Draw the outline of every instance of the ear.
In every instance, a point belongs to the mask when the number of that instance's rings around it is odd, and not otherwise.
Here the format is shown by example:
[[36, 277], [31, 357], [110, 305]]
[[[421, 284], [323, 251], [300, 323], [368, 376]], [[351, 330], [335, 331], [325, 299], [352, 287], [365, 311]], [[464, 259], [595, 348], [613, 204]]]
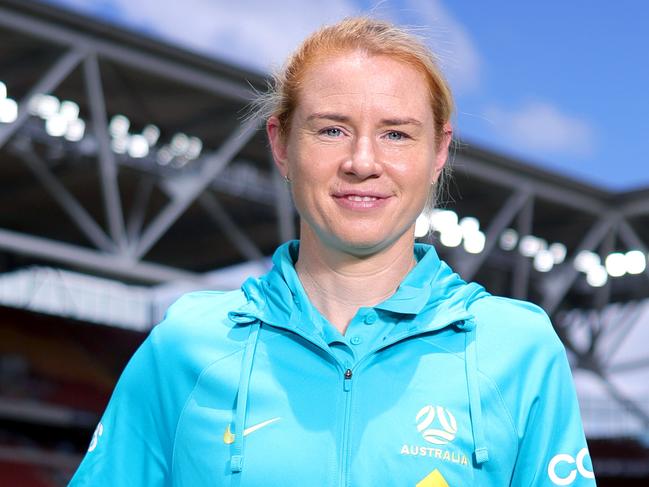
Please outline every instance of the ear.
[[433, 183], [436, 183], [442, 170], [448, 159], [450, 144], [452, 140], [453, 130], [451, 123], [449, 122], [444, 124], [442, 137], [435, 156], [435, 165], [433, 177]]
[[270, 116], [266, 123], [266, 131], [269, 140], [274, 161], [282, 177], [288, 177], [287, 146], [285, 139], [283, 136], [279, 119], [275, 116]]

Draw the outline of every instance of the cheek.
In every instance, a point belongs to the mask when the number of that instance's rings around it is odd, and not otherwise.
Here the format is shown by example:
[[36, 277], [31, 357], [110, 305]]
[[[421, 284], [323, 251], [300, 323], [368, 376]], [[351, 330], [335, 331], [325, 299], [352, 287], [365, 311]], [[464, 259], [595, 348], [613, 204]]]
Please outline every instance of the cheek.
[[289, 161], [289, 165], [291, 177], [291, 189], [296, 208], [302, 217], [305, 217], [305, 213], [311, 213], [315, 207], [319, 206], [323, 194], [328, 192], [330, 175], [327, 170], [325, 160], [320, 151], [316, 150], [312, 147], [306, 147], [302, 146], [292, 152]]
[[429, 188], [434, 181], [435, 177], [435, 171], [434, 158], [409, 157], [411, 158], [405, 158], [400, 162], [391, 164], [392, 173], [395, 180], [401, 181], [405, 191], [411, 191], [415, 194], [422, 191], [427, 193]]
[[304, 143], [296, 146], [289, 159], [289, 166], [293, 168], [295, 176], [303, 179], [303, 182], [309, 183], [326, 182], [336, 175], [342, 162], [349, 157], [348, 149], [342, 144], [320, 143]]

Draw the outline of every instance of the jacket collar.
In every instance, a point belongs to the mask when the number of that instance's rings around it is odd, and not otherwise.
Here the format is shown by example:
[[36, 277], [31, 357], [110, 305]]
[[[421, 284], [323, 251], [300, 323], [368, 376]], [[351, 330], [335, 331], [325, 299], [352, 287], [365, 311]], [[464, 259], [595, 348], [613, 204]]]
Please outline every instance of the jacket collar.
[[[416, 244], [414, 251], [418, 263], [406, 276], [394, 294], [374, 308], [402, 314], [418, 314], [424, 307], [430, 298], [431, 290], [430, 284], [440, 265], [440, 261], [434, 248], [430, 245]], [[299, 241], [295, 240], [285, 244], [278, 248], [273, 257], [274, 267], [280, 271], [290, 291], [301, 307], [311, 306], [294, 266], [297, 259], [299, 248]]]
[[[401, 315], [399, 320], [409, 322], [407, 328], [410, 333], [428, 331], [443, 327], [453, 322], [472, 318], [466, 309], [471, 302], [487, 294], [481, 286], [466, 283], [445, 263], [439, 259], [434, 247], [424, 244], [415, 244], [414, 253], [418, 263], [406, 276], [394, 294], [373, 308]], [[291, 329], [315, 341], [322, 342], [324, 329], [323, 318], [310, 302], [294, 267], [299, 252], [299, 241], [295, 240], [281, 245], [272, 256], [273, 267], [269, 273], [257, 279], [251, 278], [244, 283], [243, 288], [249, 302], [231, 315], [239, 316], [238, 323], [247, 322], [246, 315], [274, 326]]]

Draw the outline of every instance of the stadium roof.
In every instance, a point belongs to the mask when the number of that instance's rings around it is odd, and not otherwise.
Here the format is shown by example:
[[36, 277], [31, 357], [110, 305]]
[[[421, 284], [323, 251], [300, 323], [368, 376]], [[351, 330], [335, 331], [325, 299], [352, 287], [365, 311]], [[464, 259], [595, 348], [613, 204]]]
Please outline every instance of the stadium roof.
[[[246, 261], [243, 273], [257, 272], [277, 244], [295, 235], [296, 218], [286, 187], [273, 170], [264, 135], [254, 120], [241, 121], [254, 90], [265, 87], [264, 77], [80, 17], [38, 5], [9, 0], [0, 0], [0, 71], [9, 99], [16, 100], [15, 113], [3, 112], [0, 135], [0, 296], [8, 304], [46, 311], [49, 305], [68, 317], [76, 305], [77, 317], [89, 322], [128, 322], [118, 312], [99, 318], [95, 308], [75, 304], [77, 299], [99, 300], [104, 313], [120, 299], [129, 299], [137, 311], [136, 330], [154, 324], [163, 305], [151, 305], [195, 286], [236, 286], [238, 268], [228, 267]], [[640, 301], [648, 296], [649, 189], [622, 193], [609, 192], [463, 142], [454, 155], [455, 177], [445, 204], [449, 211], [422, 216], [440, 253], [466, 280], [476, 279], [493, 292], [539, 302], [554, 318], [561, 335], [580, 367], [603, 374], [606, 356], [596, 342], [612, 352], [615, 338], [598, 332], [601, 322], [589, 312], [594, 309], [606, 313], [608, 303]], [[562, 328], [563, 320], [589, 329], [593, 341], [584, 349], [579, 334]], [[633, 363], [609, 362], [642, 372], [646, 353]], [[634, 415], [642, 428], [649, 424], [649, 411]], [[72, 292], [76, 295], [52, 300], [53, 295]], [[618, 403], [624, 404], [626, 391], [619, 391]], [[573, 309], [586, 309], [583, 315], [569, 314]], [[647, 310], [645, 302], [628, 308]], [[646, 337], [638, 326], [635, 337]], [[104, 278], [120, 278], [121, 284]]]

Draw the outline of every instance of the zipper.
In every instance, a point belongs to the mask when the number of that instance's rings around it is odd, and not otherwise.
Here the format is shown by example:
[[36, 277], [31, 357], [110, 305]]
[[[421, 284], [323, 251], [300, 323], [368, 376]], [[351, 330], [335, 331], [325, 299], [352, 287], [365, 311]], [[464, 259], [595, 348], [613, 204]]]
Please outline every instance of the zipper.
[[342, 444], [341, 465], [339, 486], [342, 487], [348, 485], [348, 466], [350, 461], [351, 453], [349, 445], [350, 440], [350, 436], [348, 432], [351, 420], [352, 386], [353, 372], [351, 368], [347, 368], [343, 374], [343, 391], [345, 395], [345, 411], [343, 423], [342, 439], [341, 446]]
[[351, 381], [353, 373], [351, 369], [348, 368], [345, 372], [344, 375], [344, 383], [343, 385], [344, 391], [348, 392], [351, 391]]
[[360, 361], [355, 364], [354, 369], [345, 366], [337, 360], [336, 356], [332, 353], [324, 343], [299, 331], [285, 326], [274, 324], [268, 324], [269, 326], [285, 330], [298, 335], [307, 340], [324, 351], [333, 358], [343, 376], [343, 392], [346, 396], [341, 445], [342, 445], [341, 463], [339, 479], [339, 487], [348, 486], [348, 466], [350, 462], [351, 454], [349, 445], [350, 437], [348, 431], [351, 420], [352, 388], [352, 382], [354, 370], [358, 371], [363, 362], [371, 357], [381, 350], [398, 342], [421, 334], [441, 330], [457, 322], [471, 318], [472, 314], [466, 314], [460, 314], [449, 320], [442, 326], [437, 326], [432, 329], [412, 331], [408, 330], [399, 335], [393, 337], [367, 353]]
[[471, 318], [470, 314], [458, 315], [449, 320], [443, 325], [430, 330], [420, 330], [415, 333], [408, 331], [394, 337], [368, 352], [364, 357], [354, 365], [354, 370], [351, 367], [344, 368], [342, 364], [338, 363], [343, 376], [343, 392], [346, 396], [342, 436], [342, 446], [341, 465], [339, 486], [343, 487], [348, 485], [348, 468], [351, 456], [351, 451], [349, 446], [350, 436], [348, 431], [351, 420], [352, 386], [353, 375], [355, 370], [358, 371], [366, 360], [373, 356], [381, 350], [398, 342], [415, 336], [424, 333], [442, 330], [453, 324]]

